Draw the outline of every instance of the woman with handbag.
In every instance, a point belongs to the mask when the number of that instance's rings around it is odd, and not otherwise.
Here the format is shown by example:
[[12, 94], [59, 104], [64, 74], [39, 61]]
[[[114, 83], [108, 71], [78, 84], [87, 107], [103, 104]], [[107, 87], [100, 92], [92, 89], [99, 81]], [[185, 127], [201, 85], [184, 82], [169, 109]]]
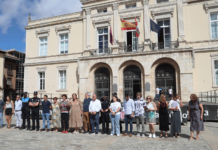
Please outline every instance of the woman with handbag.
[[6, 103], [4, 107], [5, 117], [6, 115], [6, 120], [8, 124], [7, 128], [10, 129], [11, 121], [11, 117], [14, 112], [14, 105], [13, 101], [12, 101], [10, 96], [7, 96], [6, 99]]
[[69, 125], [70, 123], [70, 127], [75, 128], [75, 130], [76, 131], [72, 132], [76, 134], [79, 133], [79, 129], [83, 126], [82, 119], [83, 109], [81, 101], [77, 98], [77, 94], [73, 93], [75, 94], [72, 94], [73, 100], [69, 102], [68, 106], [72, 107], [71, 108], [70, 121]]

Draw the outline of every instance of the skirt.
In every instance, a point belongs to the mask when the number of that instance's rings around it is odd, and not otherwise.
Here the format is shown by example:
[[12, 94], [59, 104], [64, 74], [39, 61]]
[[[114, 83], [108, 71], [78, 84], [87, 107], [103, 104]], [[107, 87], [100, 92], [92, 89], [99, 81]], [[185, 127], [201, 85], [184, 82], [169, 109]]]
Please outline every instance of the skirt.
[[162, 131], [169, 131], [169, 116], [168, 112], [166, 113], [159, 113], [159, 130]]
[[5, 115], [12, 115], [12, 108], [6, 108], [5, 113]]
[[171, 129], [170, 130], [171, 134], [180, 133], [181, 133], [181, 122], [180, 115], [180, 111], [174, 111], [172, 115], [171, 116]]
[[156, 124], [156, 120], [155, 113], [154, 111], [148, 111], [150, 112], [146, 112], [146, 124]]

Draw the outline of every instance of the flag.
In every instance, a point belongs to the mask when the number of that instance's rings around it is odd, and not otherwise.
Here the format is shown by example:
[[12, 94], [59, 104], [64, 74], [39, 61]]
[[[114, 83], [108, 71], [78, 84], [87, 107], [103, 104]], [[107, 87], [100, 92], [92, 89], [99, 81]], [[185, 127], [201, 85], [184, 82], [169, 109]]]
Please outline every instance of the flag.
[[138, 24], [136, 18], [135, 19], [136, 31], [136, 36], [139, 37], [140, 36], [140, 32], [138, 26]]
[[121, 21], [121, 30], [135, 30], [136, 29], [136, 25], [133, 24], [129, 22], [122, 20]]
[[113, 46], [113, 37], [111, 27], [110, 28], [110, 42]]
[[159, 34], [159, 33], [161, 29], [161, 27], [152, 20], [150, 18], [150, 30], [155, 32]]

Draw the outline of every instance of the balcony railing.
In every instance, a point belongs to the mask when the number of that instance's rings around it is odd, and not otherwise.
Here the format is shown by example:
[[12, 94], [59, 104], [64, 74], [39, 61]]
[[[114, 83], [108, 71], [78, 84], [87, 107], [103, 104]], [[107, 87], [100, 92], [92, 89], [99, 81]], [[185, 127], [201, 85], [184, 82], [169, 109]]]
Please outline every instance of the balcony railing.
[[218, 89], [216, 90], [204, 92], [195, 93], [198, 97], [200, 101], [205, 102], [214, 103], [218, 103]]
[[7, 88], [13, 89], [11, 88], [13, 88], [13, 84], [7, 84]]
[[119, 49], [119, 53], [129, 53], [133, 52], [142, 51], [144, 50], [144, 46], [142, 43], [141, 45], [137, 45], [127, 46], [120, 46]]
[[90, 50], [90, 56], [104, 55], [108, 55], [112, 53], [112, 51], [110, 47], [108, 48], [102, 48], [94, 49]]
[[169, 41], [171, 42], [166, 42], [152, 43], [152, 50], [165, 50], [169, 49], [169, 50], [173, 49], [177, 49], [179, 47], [179, 43], [176, 41]]
[[13, 71], [7, 71], [7, 75], [9, 76], [13, 76]]

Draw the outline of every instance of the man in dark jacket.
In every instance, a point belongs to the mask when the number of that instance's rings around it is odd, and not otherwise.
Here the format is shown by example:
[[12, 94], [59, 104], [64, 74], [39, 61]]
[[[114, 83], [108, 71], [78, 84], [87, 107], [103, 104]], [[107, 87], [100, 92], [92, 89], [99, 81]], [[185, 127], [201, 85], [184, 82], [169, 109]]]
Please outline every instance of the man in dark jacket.
[[[84, 133], [85, 135], [88, 131], [88, 129], [91, 134], [91, 126], [90, 119], [89, 108], [90, 102], [93, 100], [90, 98], [90, 94], [88, 91], [85, 95], [85, 98], [83, 104], [83, 117], [84, 129], [85, 129]], [[87, 125], [88, 122], [88, 127]]]
[[[107, 96], [104, 92], [102, 95], [101, 104], [102, 108], [101, 111], [102, 127], [102, 134], [106, 134], [105, 133], [109, 134], [109, 110], [110, 102], [107, 98]], [[106, 124], [106, 130], [105, 127], [105, 122]]]

